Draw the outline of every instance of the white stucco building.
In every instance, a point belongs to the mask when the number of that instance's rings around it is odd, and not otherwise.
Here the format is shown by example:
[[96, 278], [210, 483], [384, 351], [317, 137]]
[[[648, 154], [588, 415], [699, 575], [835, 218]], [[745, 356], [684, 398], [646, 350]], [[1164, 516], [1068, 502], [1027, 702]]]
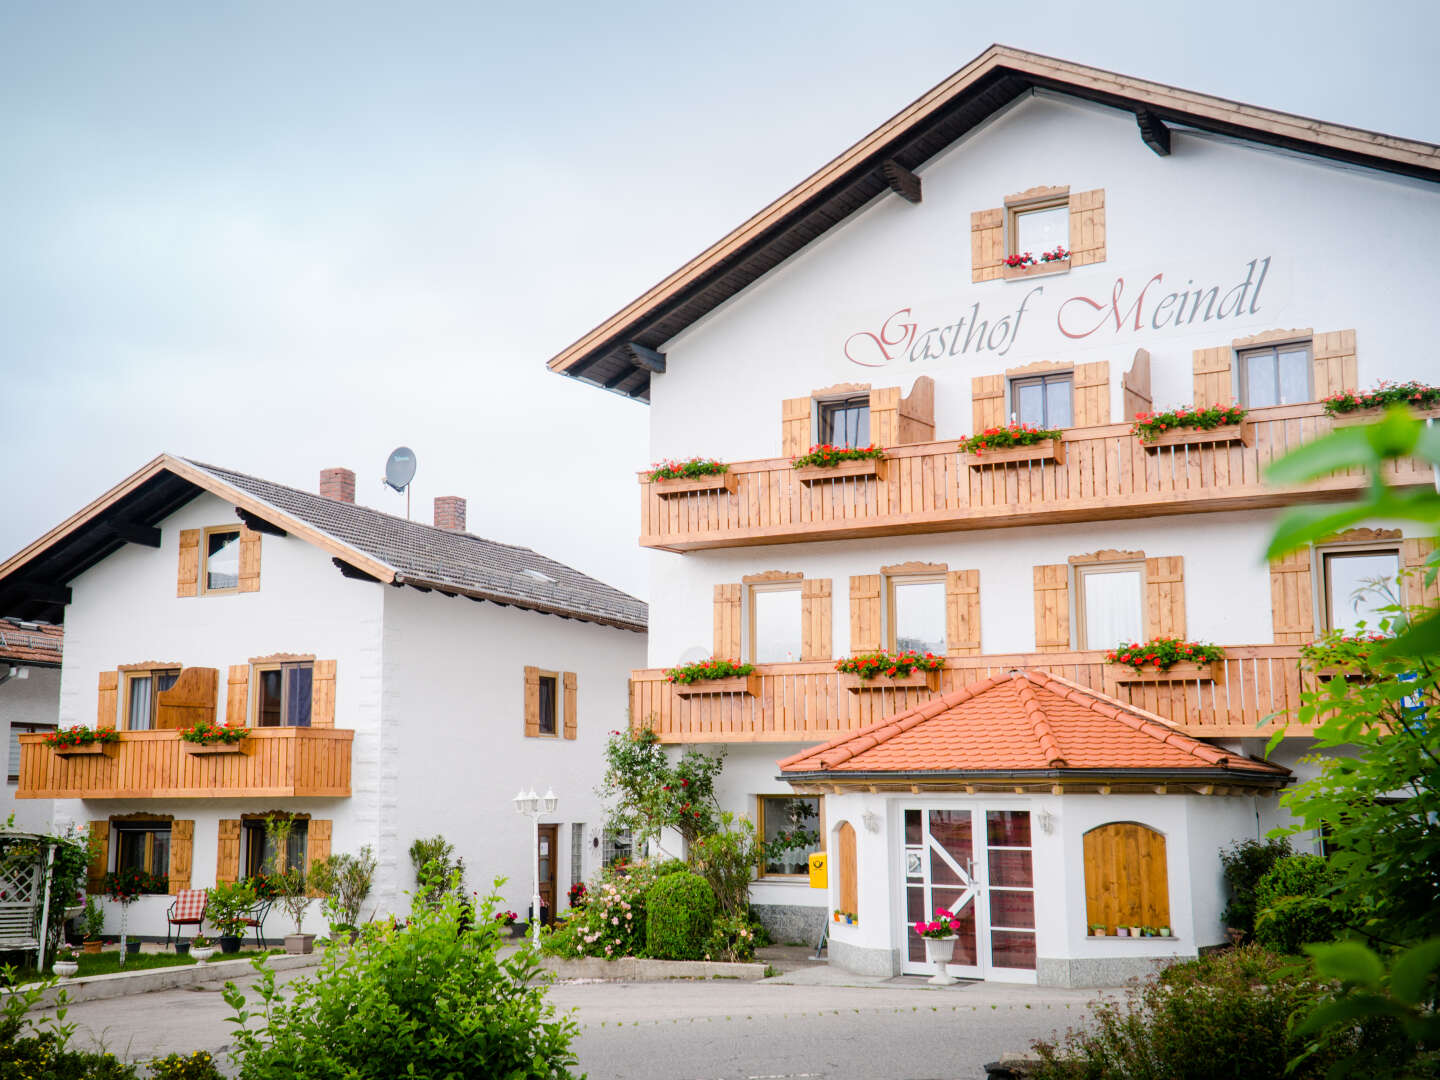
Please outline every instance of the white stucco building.
[[0, 762], [4, 766], [5, 786], [0, 797], [0, 825], [13, 818], [14, 829], [24, 831], [49, 823], [50, 807], [44, 802], [17, 799], [19, 775], [19, 737], [24, 734], [44, 733], [53, 730], [57, 723], [63, 641], [63, 629], [57, 625], [0, 617], [0, 734], [4, 740], [0, 747]]
[[[412, 522], [355, 504], [353, 473], [326, 469], [318, 495], [167, 455], [148, 464], [0, 567], [0, 609], [20, 617], [64, 618], [67, 653], [59, 690], [58, 723], [118, 729], [117, 741], [89, 755], [68, 756], [37, 735], [21, 737], [17, 804], [53, 808], [54, 824], [86, 823], [104, 839], [91, 882], [124, 865], [156, 874], [170, 893], [249, 876], [263, 868], [265, 818], [277, 811], [298, 815], [305, 859], [371, 847], [380, 865], [365, 917], [405, 912], [415, 879], [407, 850], [415, 839], [442, 834], [464, 860], [469, 888], [483, 892], [501, 875], [504, 904], [525, 916], [531, 891], [531, 825], [511, 804], [517, 788], [555, 789], [560, 808], [540, 829], [542, 895], [551, 909], [601, 863], [603, 818], [597, 795], [606, 735], [625, 713], [627, 671], [644, 660], [645, 604], [531, 550], [466, 533], [464, 499], [436, 499], [435, 525]], [[196, 746], [178, 736], [202, 720], [245, 727], [249, 735], [229, 753]], [[130, 933], [163, 936], [168, 894], [139, 899], [130, 914]], [[285, 931], [275, 911], [266, 933]], [[324, 930], [317, 911], [307, 929]]]
[[[814, 933], [839, 910], [859, 911], [859, 925], [831, 927], [831, 960], [868, 971], [917, 970], [910, 894], [940, 885], [939, 845], [906, 838], [910, 814], [967, 813], [974, 831], [991, 811], [1021, 814], [1034, 849], [1012, 851], [1035, 908], [991, 917], [990, 902], [1008, 887], [982, 859], [959, 869], [971, 911], [968, 974], [1080, 985], [1108, 980], [1224, 940], [1219, 851], [1281, 822], [1275, 787], [1307, 772], [1305, 732], [1292, 725], [1268, 768], [1249, 765], [1308, 684], [1298, 647], [1370, 614], [1351, 592], [1364, 577], [1394, 578], [1429, 558], [1429, 539], [1376, 521], [1271, 565], [1262, 556], [1280, 511], [1300, 501], [1350, 498], [1365, 478], [1339, 474], [1296, 491], [1270, 487], [1261, 476], [1266, 463], [1333, 427], [1324, 399], [1386, 381], [1433, 380], [1440, 369], [1425, 350], [1436, 274], [1414, 240], [1440, 229], [1440, 150], [995, 46], [550, 361], [553, 370], [650, 403], [653, 459], [719, 458], [729, 471], [708, 481], [666, 484], [641, 475], [640, 543], [651, 552], [650, 668], [633, 673], [631, 715], [670, 743], [726, 747], [722, 802], [772, 828], [799, 821], [818, 828], [831, 860], [828, 889], [812, 889], [793, 858], [762, 868], [751, 897], [785, 938]], [[1124, 753], [1078, 770], [1041, 761], [987, 780], [982, 732], [951, 731], [949, 765], [913, 761], [858, 782], [810, 751], [827, 740], [872, 742], [895, 717], [959, 709], [983, 681], [1026, 672], [1068, 680], [1106, 708], [1223, 754], [1229, 763], [1203, 782], [1148, 775]], [[1160, 637], [1218, 644], [1224, 660], [1136, 678], [1104, 655], [1118, 643]], [[909, 645], [946, 658], [934, 677], [859, 683], [835, 671], [839, 659]], [[1147, 445], [1132, 430], [1138, 412], [1238, 405], [1244, 422], [1172, 432]], [[711, 654], [754, 664], [752, 676], [705, 693], [670, 685], [664, 670]], [[1014, 422], [1060, 433], [1017, 451], [975, 455], [960, 440]], [[824, 473], [792, 467], [813, 444], [877, 445], [884, 457]], [[1127, 823], [1159, 841], [1104, 870], [1084, 858]], [[1171, 937], [1117, 940], [1117, 924], [1165, 916]], [[1165, 896], [1133, 888], [1132, 861], [1165, 864]], [[1416, 463], [1395, 470], [1400, 486], [1436, 482]], [[1407, 600], [1434, 599], [1413, 576], [1402, 588]], [[1110, 922], [1107, 938], [1086, 936], [1092, 922]]]

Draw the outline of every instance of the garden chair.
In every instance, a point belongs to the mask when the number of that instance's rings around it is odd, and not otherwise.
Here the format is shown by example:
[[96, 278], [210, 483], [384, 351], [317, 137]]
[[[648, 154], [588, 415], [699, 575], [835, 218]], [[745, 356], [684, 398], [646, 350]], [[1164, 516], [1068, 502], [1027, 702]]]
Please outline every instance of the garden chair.
[[180, 890], [167, 910], [167, 929], [166, 946], [169, 947], [172, 931], [178, 944], [182, 926], [195, 926], [197, 934], [204, 919], [208, 898], [208, 890], [202, 889]]
[[263, 934], [263, 923], [274, 903], [274, 899], [263, 899], [248, 911], [243, 925], [248, 928], [253, 928], [257, 944], [263, 952], [267, 947]]

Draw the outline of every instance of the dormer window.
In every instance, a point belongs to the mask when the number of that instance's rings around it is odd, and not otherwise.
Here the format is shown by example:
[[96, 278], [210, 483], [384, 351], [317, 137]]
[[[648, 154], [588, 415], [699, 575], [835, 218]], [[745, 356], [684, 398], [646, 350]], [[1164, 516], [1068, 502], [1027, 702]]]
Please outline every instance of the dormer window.
[[204, 536], [202, 580], [204, 594], [238, 592], [240, 583], [240, 554], [241, 540], [240, 527], [226, 527], [206, 528]]
[[869, 392], [842, 398], [816, 401], [816, 443], [847, 447], [864, 447], [870, 445], [870, 397]]

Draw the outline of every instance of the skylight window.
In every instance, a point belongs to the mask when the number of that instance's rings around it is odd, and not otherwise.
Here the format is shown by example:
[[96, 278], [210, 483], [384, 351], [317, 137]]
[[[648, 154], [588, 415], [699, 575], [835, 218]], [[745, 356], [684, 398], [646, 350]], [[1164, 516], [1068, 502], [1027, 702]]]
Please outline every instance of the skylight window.
[[524, 568], [522, 571], [525, 575], [537, 581], [552, 584], [556, 582], [555, 579], [537, 570], [530, 568]]

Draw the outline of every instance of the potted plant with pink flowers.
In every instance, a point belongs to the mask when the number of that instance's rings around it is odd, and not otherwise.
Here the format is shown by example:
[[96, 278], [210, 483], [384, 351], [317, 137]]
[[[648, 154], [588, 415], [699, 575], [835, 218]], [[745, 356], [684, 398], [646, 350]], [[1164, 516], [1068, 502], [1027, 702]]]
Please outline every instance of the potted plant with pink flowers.
[[927, 961], [936, 966], [936, 974], [928, 981], [934, 985], [950, 985], [957, 981], [947, 970], [961, 923], [957, 916], [946, 909], [938, 908], [935, 912], [935, 921], [916, 921], [913, 928], [925, 941]]

